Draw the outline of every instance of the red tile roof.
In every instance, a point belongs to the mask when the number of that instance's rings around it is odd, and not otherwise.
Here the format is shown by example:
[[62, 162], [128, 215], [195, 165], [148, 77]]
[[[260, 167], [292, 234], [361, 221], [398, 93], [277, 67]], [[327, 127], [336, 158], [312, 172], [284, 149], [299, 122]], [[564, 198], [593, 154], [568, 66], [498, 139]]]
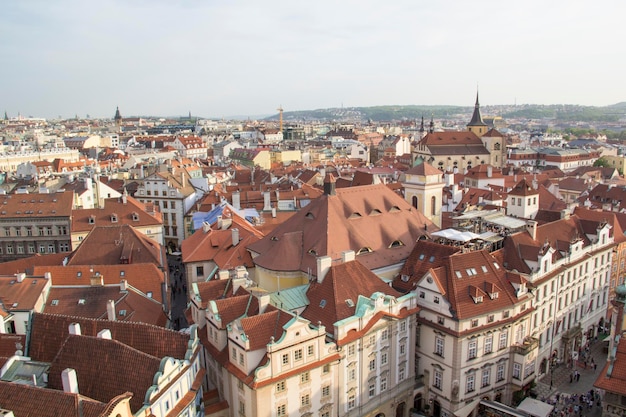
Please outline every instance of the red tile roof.
[[58, 192], [60, 193], [38, 194], [12, 194], [0, 196], [0, 218], [24, 218], [26, 219], [36, 217], [70, 217], [72, 212], [73, 198], [73, 193], [69, 192]]
[[[453, 246], [440, 244], [426, 240], [419, 240], [415, 245], [412, 251], [404, 265], [399, 275], [394, 278], [393, 287], [399, 291], [405, 293], [413, 289], [428, 270], [441, 267], [449, 256], [453, 254], [461, 251], [461, 249]], [[403, 275], [407, 277], [405, 281]]]
[[20, 311], [33, 310], [37, 302], [42, 296], [44, 290], [49, 281], [41, 276], [28, 276], [24, 278], [22, 282], [18, 282], [17, 277], [13, 276], [4, 276], [0, 278], [0, 303], [2, 303], [7, 311]]
[[151, 226], [158, 227], [163, 227], [162, 214], [158, 212], [147, 213], [146, 205], [130, 197], [126, 197], [127, 202], [125, 205], [122, 199], [105, 199], [104, 207], [95, 209], [81, 209], [72, 211], [72, 232], [83, 232], [92, 230], [95, 226], [108, 226], [114, 224], [112, 220], [112, 215], [115, 214], [115, 222], [121, 224], [127, 224], [133, 227], [147, 227]]
[[[594, 384], [594, 387], [604, 390], [610, 393], [626, 396], [626, 343], [621, 341], [617, 345], [615, 359], [611, 362], [606, 362]], [[611, 369], [610, 376], [608, 373], [609, 369]]]
[[264, 268], [275, 271], [316, 271], [316, 257], [326, 255], [336, 260], [341, 258], [341, 253], [346, 250], [354, 250], [357, 254], [360, 250], [370, 248], [371, 252], [356, 256], [370, 270], [402, 262], [407, 258], [416, 240], [429, 232], [436, 231], [437, 227], [420, 212], [411, 207], [406, 201], [384, 185], [367, 186], [336, 189], [336, 195], [326, 195], [314, 200], [258, 242], [249, 245], [248, 249], [260, 255], [255, 258], [255, 263]]

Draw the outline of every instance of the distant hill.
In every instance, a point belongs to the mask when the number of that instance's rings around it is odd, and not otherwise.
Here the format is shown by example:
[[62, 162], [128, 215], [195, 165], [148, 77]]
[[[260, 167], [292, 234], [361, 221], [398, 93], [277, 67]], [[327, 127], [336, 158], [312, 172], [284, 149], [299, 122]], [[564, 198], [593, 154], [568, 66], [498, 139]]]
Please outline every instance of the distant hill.
[[[424, 117], [426, 124], [432, 116], [436, 119], [454, 119], [465, 117], [472, 112], [473, 107], [451, 106], [392, 105], [385, 106], [336, 108], [283, 112], [284, 121], [310, 121], [314, 120], [326, 122], [367, 122], [368, 120], [376, 122], [387, 121], [418, 120]], [[626, 117], [626, 101], [608, 106], [601, 107], [574, 105], [519, 105], [481, 106], [481, 111], [484, 117], [498, 115], [508, 119], [550, 119], [558, 121], [609, 122], [615, 122]], [[278, 113], [267, 118], [264, 120], [278, 120]]]

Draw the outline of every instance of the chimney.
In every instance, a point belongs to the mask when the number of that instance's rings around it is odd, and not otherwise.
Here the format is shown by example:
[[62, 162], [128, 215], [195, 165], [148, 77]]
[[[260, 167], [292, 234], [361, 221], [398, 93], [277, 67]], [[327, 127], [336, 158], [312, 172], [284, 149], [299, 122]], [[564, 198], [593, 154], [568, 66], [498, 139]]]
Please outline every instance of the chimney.
[[211, 229], [211, 226], [209, 222], [204, 221], [202, 224], [202, 229], [204, 233], [208, 233]]
[[332, 258], [328, 256], [317, 257], [317, 279], [318, 283], [322, 283], [332, 264]]
[[185, 173], [181, 173], [181, 181], [182, 187], [185, 187], [186, 186], [185, 179]]
[[90, 279], [90, 284], [93, 286], [104, 286], [104, 282], [103, 275], [102, 275], [98, 273], [93, 273]]
[[114, 300], [108, 300], [107, 303], [107, 319], [110, 321], [115, 321], [116, 319], [116, 315], [115, 304]]
[[79, 393], [77, 377], [75, 370], [71, 368], [66, 368], [61, 372], [63, 390], [64, 392], [77, 394]]
[[277, 211], [276, 207], [272, 207], [272, 218], [276, 218], [277, 212]]
[[219, 280], [223, 280], [228, 279], [230, 275], [228, 270], [221, 270], [218, 272], [218, 276]]
[[16, 279], [18, 283], [22, 283], [25, 278], [26, 274], [24, 273], [20, 273], [16, 274]]
[[324, 180], [324, 194], [329, 195], [336, 195], [336, 189], [335, 191], [336, 183], [335, 179], [333, 175], [329, 173], [330, 174], [327, 174]]
[[570, 211], [569, 213], [568, 209], [565, 209], [561, 210], [561, 219], [569, 219], [570, 217]]
[[127, 201], [128, 193], [126, 188], [124, 188], [124, 191], [122, 195], [122, 201], [125, 206], [127, 203]]
[[265, 310], [270, 303], [270, 295], [268, 294], [263, 294], [258, 297], [259, 309], [259, 313], [257, 314], [261, 314], [265, 312]]
[[79, 323], [72, 323], [68, 326], [69, 334], [74, 335], [81, 335], [81, 328]]
[[221, 230], [223, 225], [223, 223], [222, 216], [220, 215], [218, 216], [217, 217], [217, 230]]
[[263, 211], [270, 211], [271, 209], [271, 200], [270, 195], [271, 195], [269, 191], [265, 191], [263, 194], [264, 198], [264, 204]]
[[237, 191], [233, 192], [232, 197], [232, 203], [233, 207], [237, 210], [239, 210], [241, 209], [240, 198], [240, 193], [237, 189]]
[[97, 337], [101, 339], [106, 339], [110, 340], [112, 339], [112, 335], [110, 330], [108, 329], [103, 329], [97, 333]]
[[492, 177], [493, 173], [493, 167], [490, 165], [488, 165], [487, 170], [487, 177], [490, 178]]
[[231, 229], [232, 239], [232, 245], [235, 246], [239, 243], [240, 238], [239, 236], [239, 232], [238, 228], [233, 228]]
[[526, 229], [533, 240], [537, 240], [537, 221], [532, 220], [528, 220], [526, 224]]
[[128, 289], [128, 284], [126, 279], [122, 279], [120, 282], [120, 291], [127, 291]]
[[51, 273], [49, 272], [45, 272], [44, 274], [44, 278], [47, 280], [51, 280]]
[[342, 251], [342, 262], [344, 263], [355, 260], [355, 252], [352, 250]]
[[232, 287], [232, 292], [233, 294], [237, 292], [237, 290], [245, 284], [247, 280], [244, 278], [235, 278], [231, 281]]

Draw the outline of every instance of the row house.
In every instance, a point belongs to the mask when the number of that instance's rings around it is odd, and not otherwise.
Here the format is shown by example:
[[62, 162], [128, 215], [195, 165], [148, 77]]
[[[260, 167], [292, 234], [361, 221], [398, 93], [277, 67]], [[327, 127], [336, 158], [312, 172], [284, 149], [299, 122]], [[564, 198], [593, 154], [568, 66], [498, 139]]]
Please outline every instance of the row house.
[[317, 275], [303, 291], [305, 301], [290, 313], [270, 304], [270, 294], [254, 295], [255, 286], [246, 278], [230, 278], [193, 284], [192, 308], [194, 319], [204, 331], [209, 388], [218, 391], [220, 400], [230, 405], [229, 415], [252, 416], [358, 416], [379, 414], [407, 416], [413, 395], [414, 375], [414, 356], [410, 353], [415, 341], [414, 335], [417, 301], [414, 294], [403, 295], [394, 290], [354, 259], [354, 252], [343, 253], [342, 262], [333, 266], [329, 257], [319, 257]]
[[27, 257], [37, 254], [71, 252], [71, 221], [73, 193], [69, 192], [50, 193], [1, 195], [0, 198], [0, 260], [4, 261]]
[[528, 287], [533, 293], [531, 331], [531, 336], [539, 341], [536, 357], [536, 371], [539, 376], [546, 374], [552, 365], [559, 363], [571, 363], [577, 360], [578, 349], [589, 340], [594, 338], [605, 324], [609, 294], [614, 245], [614, 230], [605, 219], [578, 213], [553, 222], [540, 225], [531, 220], [527, 221], [527, 231], [518, 232], [505, 239], [503, 250], [503, 266], [508, 270], [518, 271], [528, 282]]
[[207, 157], [207, 147], [202, 138], [195, 136], [177, 136], [174, 141], [171, 142], [171, 146], [178, 150], [180, 155], [185, 158], [205, 160]]
[[508, 154], [507, 163], [515, 166], [522, 166], [545, 167], [549, 166], [556, 167], [565, 172], [573, 171], [579, 167], [590, 166], [601, 156], [599, 151], [579, 149], [543, 148], [535, 149], [509, 149]]
[[64, 160], [69, 163], [78, 162], [80, 158], [79, 150], [62, 147], [62, 148], [41, 149], [36, 151], [10, 152], [4, 152], [0, 153], [0, 171], [15, 172], [21, 164], [36, 161], [54, 161], [55, 159]]
[[402, 292], [413, 292], [419, 300], [420, 312], [418, 319], [416, 350], [416, 375], [422, 378], [423, 385], [415, 390], [414, 407], [441, 416], [451, 416], [468, 404], [487, 398], [499, 402], [509, 403], [515, 392], [521, 391], [534, 380], [537, 343], [530, 336], [530, 315], [533, 311], [532, 298], [525, 279], [518, 274], [507, 272], [500, 262], [486, 250], [469, 251], [464, 248], [422, 240], [418, 242], [400, 274], [394, 281], [393, 286]]

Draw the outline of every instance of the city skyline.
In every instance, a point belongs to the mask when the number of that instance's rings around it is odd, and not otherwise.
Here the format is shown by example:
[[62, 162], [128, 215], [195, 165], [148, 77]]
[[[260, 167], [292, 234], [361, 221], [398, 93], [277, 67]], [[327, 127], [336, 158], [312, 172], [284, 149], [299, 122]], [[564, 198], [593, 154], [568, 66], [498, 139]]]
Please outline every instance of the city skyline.
[[81, 116], [112, 117], [117, 105], [124, 115], [194, 115], [205, 117], [253, 116], [275, 114], [278, 105], [289, 111], [339, 107], [363, 107], [379, 105], [452, 105], [471, 106], [478, 87], [482, 105], [522, 104], [572, 104], [605, 106], [626, 100], [619, 86], [624, 48], [620, 17], [626, 5], [613, 0], [603, 3], [603, 9], [581, 1], [529, 2], [511, 5], [493, 1], [432, 3], [400, 1], [383, 4], [371, 1], [316, 2], [314, 6], [283, 1], [226, 3], [182, 1], [175, 2], [157, 1], [86, 3], [66, 0], [55, 2], [30, 1], [5, 4], [0, 21], [0, 52], [5, 59], [0, 74], [3, 84], [0, 105], [10, 116], [63, 117]]

